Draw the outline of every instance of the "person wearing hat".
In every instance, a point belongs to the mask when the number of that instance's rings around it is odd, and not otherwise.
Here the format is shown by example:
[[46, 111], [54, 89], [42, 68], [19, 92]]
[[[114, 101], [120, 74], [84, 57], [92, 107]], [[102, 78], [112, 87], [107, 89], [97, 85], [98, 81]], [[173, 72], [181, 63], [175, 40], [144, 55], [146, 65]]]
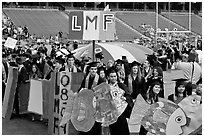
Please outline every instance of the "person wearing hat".
[[16, 90], [15, 95], [13, 106], [14, 109], [17, 116], [19, 115], [19, 94], [18, 96], [19, 92], [19, 89], [21, 85], [27, 83], [29, 80], [29, 73], [23, 64], [23, 59], [21, 57], [17, 57], [16, 60], [16, 62], [18, 66], [18, 77]]
[[[99, 62], [91, 62], [88, 64], [90, 68], [89, 71], [89, 73], [85, 76], [83, 80], [80, 88], [79, 89], [79, 93], [82, 88], [92, 89], [96, 86], [102, 83], [103, 81], [104, 83], [103, 79], [101, 79], [97, 73], [97, 63]], [[90, 131], [86, 132], [81, 132], [80, 130], [79, 134], [82, 135], [100, 135], [102, 131], [101, 130], [101, 123], [97, 122], [96, 121], [93, 127], [92, 127]]]
[[[147, 83], [146, 82], [147, 86], [150, 86], [153, 80], [154, 81], [156, 79], [157, 79], [163, 83], [163, 71], [161, 67], [154, 67], [152, 71], [152, 74], [150, 76], [149, 78], [148, 76]], [[164, 88], [162, 83], [161, 87], [162, 89], [160, 93], [159, 94], [160, 97], [164, 98]]]
[[65, 68], [66, 73], [67, 72], [80, 72], [80, 70], [76, 67], [74, 63], [75, 63], [75, 58], [73, 54], [74, 53], [71, 53], [67, 55], [67, 60]]
[[81, 65], [81, 69], [83, 73], [87, 74], [88, 73], [87, 69], [88, 65], [87, 65], [90, 61], [91, 59], [92, 58], [86, 55], [85, 54], [82, 58], [81, 56], [81, 63], [82, 61]]
[[97, 66], [98, 62], [91, 62], [87, 65], [89, 65], [89, 72], [84, 78], [81, 85], [80, 89], [83, 88], [91, 89], [98, 85], [102, 83], [103, 81], [99, 76], [97, 73], [98, 69]]
[[125, 77], [126, 77], [125, 72], [123, 65], [124, 62], [121, 60], [119, 59], [114, 62], [116, 62], [115, 67], [115, 68], [117, 72], [119, 82], [124, 83]]
[[[163, 84], [161, 80], [160, 82], [160, 79], [154, 79], [149, 87], [148, 91], [147, 92], [147, 96], [144, 98], [147, 102], [148, 103], [151, 105], [152, 104], [159, 101], [159, 93], [161, 92], [162, 88], [161, 88]], [[146, 135], [148, 132], [141, 124], [140, 128], [139, 135]]]
[[104, 56], [102, 52], [97, 53], [95, 54], [96, 62], [100, 62], [96, 65], [99, 65], [96, 67], [102, 67], [106, 68], [106, 65], [102, 62], [104, 58]]
[[175, 93], [168, 96], [168, 99], [176, 103], [177, 104], [184, 98], [187, 96], [186, 85], [187, 84], [186, 81], [188, 79], [183, 78], [179, 78], [177, 79], [171, 80], [176, 82], [175, 85]]
[[63, 56], [59, 56], [57, 57], [56, 58], [55, 71], [60, 72], [66, 70], [64, 69], [65, 65], [64, 67], [65, 60], [61, 57]]
[[129, 75], [125, 78], [124, 84], [126, 84], [128, 86], [130, 93], [134, 100], [135, 99], [136, 99], [138, 94], [140, 94], [144, 96], [145, 96], [145, 80], [141, 73], [140, 67], [140, 63], [136, 61], [133, 61], [131, 64], [131, 71]]
[[18, 67], [18, 64], [16, 62], [17, 54], [14, 53], [9, 56], [11, 57], [10, 60], [9, 65], [13, 67]]
[[108, 83], [111, 87], [112, 86], [122, 89], [124, 91], [124, 95], [123, 95], [125, 98], [125, 100], [128, 104], [124, 111], [118, 118], [116, 123], [109, 125], [110, 133], [112, 135], [128, 135], [130, 134], [127, 121], [126, 118], [129, 118], [131, 113], [132, 108], [134, 104], [133, 103], [132, 98], [129, 91], [128, 87], [124, 84], [119, 82], [117, 77], [117, 72], [115, 68], [113, 67], [107, 70], [107, 75]]

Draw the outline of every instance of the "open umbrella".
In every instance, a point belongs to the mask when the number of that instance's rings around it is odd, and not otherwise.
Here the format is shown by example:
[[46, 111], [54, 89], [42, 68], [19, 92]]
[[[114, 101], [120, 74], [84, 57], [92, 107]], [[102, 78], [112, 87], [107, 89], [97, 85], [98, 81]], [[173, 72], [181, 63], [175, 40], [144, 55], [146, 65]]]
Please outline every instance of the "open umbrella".
[[[106, 63], [111, 59], [113, 60], [122, 59], [122, 56], [126, 56], [128, 62], [132, 62], [136, 60], [137, 61], [141, 63], [143, 63], [144, 62], [146, 58], [146, 54], [150, 54], [154, 52], [153, 51], [146, 49], [137, 45], [138, 44], [134, 44], [123, 42], [106, 42], [102, 43], [96, 43], [95, 46], [95, 53], [103, 52], [104, 56], [103, 62]], [[79, 58], [85, 56], [83, 55], [87, 55], [91, 57], [92, 57], [93, 53], [92, 44], [91, 44], [84, 47], [82, 47], [73, 51], [74, 53], [75, 51], [75, 57], [79, 59]]]

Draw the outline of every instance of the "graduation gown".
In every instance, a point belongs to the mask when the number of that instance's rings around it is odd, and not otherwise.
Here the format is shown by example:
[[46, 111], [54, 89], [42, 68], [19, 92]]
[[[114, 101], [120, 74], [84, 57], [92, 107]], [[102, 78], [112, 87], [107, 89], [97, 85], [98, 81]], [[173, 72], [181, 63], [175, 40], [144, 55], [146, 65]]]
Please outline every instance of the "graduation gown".
[[[86, 132], [79, 131], [79, 134], [82, 135], [101, 135], [102, 129], [101, 131], [102, 126], [101, 128], [101, 123], [97, 122], [96, 121], [93, 127], [92, 127], [90, 131]], [[88, 80], [88, 89], [92, 89], [93, 88], [92, 86], [94, 82], [95, 77], [96, 76], [92, 77], [90, 75], [86, 75], [88, 76], [85, 76], [83, 80], [80, 88], [79, 89], [80, 92], [81, 88], [86, 88], [86, 83], [87, 77], [89, 77]], [[104, 80], [99, 77], [96, 85], [98, 85], [104, 82]]]
[[112, 135], [128, 135], [130, 134], [128, 124], [126, 118], [129, 118], [134, 104], [132, 100], [132, 98], [130, 94], [129, 93], [128, 88], [125, 84], [121, 83], [118, 83], [118, 87], [124, 90], [125, 92], [124, 97], [126, 97], [126, 101], [128, 104], [128, 105], [123, 113], [118, 117], [117, 122], [109, 126], [111, 136]]

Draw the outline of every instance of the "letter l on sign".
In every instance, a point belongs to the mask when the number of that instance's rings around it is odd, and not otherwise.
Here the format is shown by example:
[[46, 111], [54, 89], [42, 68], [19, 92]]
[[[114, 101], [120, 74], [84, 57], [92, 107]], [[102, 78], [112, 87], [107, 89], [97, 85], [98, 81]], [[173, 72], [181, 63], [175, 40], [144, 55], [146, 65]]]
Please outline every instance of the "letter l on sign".
[[73, 16], [72, 19], [72, 30], [75, 31], [81, 31], [81, 26], [77, 26], [77, 20], [78, 22], [77, 17], [78, 16]]

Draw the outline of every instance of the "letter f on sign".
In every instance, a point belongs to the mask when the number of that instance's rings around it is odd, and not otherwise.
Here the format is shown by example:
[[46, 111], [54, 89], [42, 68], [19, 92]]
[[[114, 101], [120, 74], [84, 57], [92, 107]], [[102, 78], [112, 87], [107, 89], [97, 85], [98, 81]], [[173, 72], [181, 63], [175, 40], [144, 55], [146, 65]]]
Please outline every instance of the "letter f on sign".
[[77, 26], [77, 16], [72, 16], [72, 30], [75, 31], [81, 31], [81, 26]]
[[107, 30], [108, 23], [113, 23], [113, 21], [114, 15], [112, 14], [103, 14], [103, 24], [104, 22], [103, 29], [104, 31], [108, 31]]

